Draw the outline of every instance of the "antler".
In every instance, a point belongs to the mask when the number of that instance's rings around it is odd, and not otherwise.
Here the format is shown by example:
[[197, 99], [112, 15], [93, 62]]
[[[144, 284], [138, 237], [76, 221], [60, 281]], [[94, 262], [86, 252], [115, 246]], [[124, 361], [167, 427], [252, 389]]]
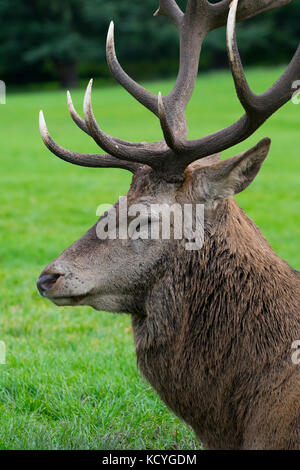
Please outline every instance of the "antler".
[[265, 93], [258, 95], [252, 92], [247, 82], [238, 50], [235, 32], [236, 15], [239, 0], [233, 0], [230, 9], [227, 26], [227, 45], [229, 60], [236, 89], [238, 97], [246, 112], [236, 123], [222, 130], [204, 138], [186, 142], [182, 146], [185, 152], [184, 163], [186, 166], [196, 158], [201, 158], [208, 153], [215, 153], [233, 146], [244, 140], [254, 133], [270, 116], [291, 99], [293, 91], [292, 86], [293, 82], [300, 76], [300, 45], [297, 50], [287, 69], [275, 83]]
[[[293, 96], [292, 82], [300, 77], [300, 45], [288, 68], [272, 87], [261, 95], [254, 94], [247, 83], [237, 46], [235, 31], [236, 20], [241, 20], [288, 3], [290, 0], [239, 0], [223, 0], [213, 5], [207, 0], [189, 0], [184, 14], [174, 0], [160, 0], [159, 7], [153, 16], [166, 15], [171, 19], [179, 30], [180, 40], [180, 62], [178, 75], [174, 87], [170, 93], [164, 97], [159, 93], [158, 97], [144, 88], [127, 75], [117, 60], [114, 43], [114, 25], [110, 24], [107, 39], [107, 59], [112, 75], [130, 94], [159, 118], [164, 137], [162, 141], [151, 143], [138, 143], [128, 142], [108, 135], [98, 126], [92, 110], [91, 99], [92, 80], [88, 85], [84, 102], [84, 120], [79, 116], [74, 107], [68, 92], [68, 104], [71, 115], [76, 124], [96, 141], [99, 146], [109, 153], [105, 156], [78, 154], [63, 149], [52, 140], [42, 119], [41, 130], [42, 136], [49, 149], [61, 158], [83, 166], [118, 166], [135, 172], [141, 164], [149, 165], [168, 182], [183, 181], [185, 168], [194, 161], [222, 151], [246, 139]], [[195, 140], [186, 140], [188, 130], [185, 113], [186, 107], [192, 95], [197, 77], [202, 42], [208, 32], [225, 24], [227, 16], [227, 45], [229, 60], [238, 97], [245, 110], [245, 114], [234, 124], [214, 134]]]

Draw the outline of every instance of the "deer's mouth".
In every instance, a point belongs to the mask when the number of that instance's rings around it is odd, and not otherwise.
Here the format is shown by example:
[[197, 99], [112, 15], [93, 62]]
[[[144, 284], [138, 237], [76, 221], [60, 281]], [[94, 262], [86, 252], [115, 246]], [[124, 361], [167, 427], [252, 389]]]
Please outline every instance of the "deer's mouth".
[[58, 306], [70, 306], [85, 305], [85, 301], [88, 296], [87, 293], [86, 295], [68, 296], [55, 296], [47, 295], [46, 297]]

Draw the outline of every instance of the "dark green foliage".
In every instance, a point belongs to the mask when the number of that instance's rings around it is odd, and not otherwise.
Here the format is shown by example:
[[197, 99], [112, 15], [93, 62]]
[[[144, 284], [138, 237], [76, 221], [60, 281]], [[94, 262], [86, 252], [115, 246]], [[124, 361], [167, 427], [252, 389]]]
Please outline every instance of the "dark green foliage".
[[[168, 19], [163, 17], [156, 18], [152, 16], [158, 5], [158, 0], [30, 0], [0, 0], [0, 78], [15, 84], [33, 82], [59, 80], [66, 85], [76, 84], [77, 74], [83, 77], [94, 76], [108, 77], [109, 73], [105, 63], [105, 39], [110, 20], [114, 20], [116, 27], [116, 43], [119, 58], [125, 68], [137, 78], [141, 79], [172, 75], [176, 72], [178, 53], [178, 33]], [[293, 0], [289, 5], [247, 21], [240, 25], [238, 30], [240, 49], [246, 64], [284, 63], [289, 60], [299, 41], [300, 2]], [[201, 59], [201, 68], [222, 67], [228, 65], [225, 49], [225, 33], [224, 28], [210, 34], [205, 42]], [[179, 0], [178, 4], [184, 9], [187, 0]]]

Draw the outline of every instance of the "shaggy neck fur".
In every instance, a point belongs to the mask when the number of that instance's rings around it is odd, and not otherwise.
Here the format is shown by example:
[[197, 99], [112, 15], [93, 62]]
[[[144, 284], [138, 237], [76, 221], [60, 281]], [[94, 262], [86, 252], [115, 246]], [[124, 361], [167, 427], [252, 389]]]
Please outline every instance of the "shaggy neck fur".
[[[272, 401], [272, 413], [276, 413], [276, 401], [273, 394], [286, 383], [291, 385], [296, 367], [291, 360], [291, 343], [300, 338], [300, 275], [275, 254], [259, 230], [231, 198], [221, 204], [206, 235], [204, 247], [200, 251], [188, 252], [179, 243], [176, 250], [173, 246], [163, 263], [161, 276], [148, 295], [145, 305], [146, 316], [133, 315], [132, 319], [139, 367], [146, 378], [169, 407], [192, 427], [204, 445], [210, 448], [254, 448], [261, 446], [288, 445], [281, 442], [275, 423], [268, 418], [267, 411]], [[290, 393], [288, 386], [279, 400], [289, 402]], [[259, 436], [267, 432], [270, 442], [261, 443]]]

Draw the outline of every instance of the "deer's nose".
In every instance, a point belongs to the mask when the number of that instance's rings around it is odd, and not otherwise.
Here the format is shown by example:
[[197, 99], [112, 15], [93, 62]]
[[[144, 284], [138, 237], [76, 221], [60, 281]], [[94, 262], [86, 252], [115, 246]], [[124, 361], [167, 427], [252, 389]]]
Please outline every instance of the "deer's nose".
[[41, 275], [37, 281], [37, 287], [39, 292], [41, 296], [46, 296], [47, 292], [54, 286], [57, 281], [61, 276], [61, 274], [44, 274], [46, 275]]

